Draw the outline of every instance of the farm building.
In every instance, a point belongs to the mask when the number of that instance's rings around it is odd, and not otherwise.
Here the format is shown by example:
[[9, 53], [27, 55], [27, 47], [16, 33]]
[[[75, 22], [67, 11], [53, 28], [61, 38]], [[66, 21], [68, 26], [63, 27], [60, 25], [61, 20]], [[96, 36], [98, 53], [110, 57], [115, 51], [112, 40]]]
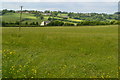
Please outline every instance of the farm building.
[[43, 15], [51, 15], [51, 13], [43, 13]]
[[50, 21], [43, 21], [41, 24], [41, 26], [44, 26], [50, 23]]
[[[22, 13], [31, 13], [28, 11], [22, 11]], [[21, 13], [21, 11], [16, 11], [16, 13]]]
[[69, 16], [61, 16], [64, 18], [69, 18]]

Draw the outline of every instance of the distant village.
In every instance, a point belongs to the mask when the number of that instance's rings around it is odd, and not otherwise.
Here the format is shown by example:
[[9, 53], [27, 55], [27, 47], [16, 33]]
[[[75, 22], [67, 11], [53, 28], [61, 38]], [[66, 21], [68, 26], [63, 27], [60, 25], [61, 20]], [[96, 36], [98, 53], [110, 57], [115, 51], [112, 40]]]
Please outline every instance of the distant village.
[[[3, 21], [2, 23], [6, 25], [4, 26], [19, 26], [19, 24], [18, 20], [20, 20], [19, 18], [15, 18], [17, 19], [13, 21], [15, 22], [10, 22], [12, 21], [6, 18], [4, 18], [4, 14], [11, 13], [12, 15], [16, 15], [17, 13], [21, 14], [19, 13], [24, 13], [22, 19], [23, 26], [80, 26], [84, 25], [82, 26], [87, 25], [105, 25], [118, 24], [118, 16], [119, 12], [115, 12], [114, 14], [98, 13], [77, 13], [73, 12], [57, 11], [53, 11], [47, 10], [43, 11], [31, 10], [21, 10], [23, 11], [19, 10], [15, 11], [16, 10], [9, 10], [5, 9], [1, 11], [0, 12], [0, 16], [3, 16]], [[34, 17], [34, 19], [33, 19], [29, 17]], [[16, 16], [12, 16], [11, 18], [15, 17]], [[25, 16], [30, 16], [26, 18]], [[18, 15], [17, 15], [18, 17], [20, 16]], [[10, 17], [9, 14], [8, 16]], [[29, 15], [26, 15], [27, 14]]]
[[[22, 13], [35, 13], [42, 14], [44, 16], [52, 16], [52, 13], [49, 11], [44, 12], [40, 11], [33, 11], [23, 10]], [[43, 26], [44, 26], [50, 23], [52, 21], [43, 21], [43, 23], [42, 21], [40, 25]], [[69, 16], [60, 16], [63, 18], [69, 18]], [[21, 11], [15, 11], [15, 13], [21, 13]]]

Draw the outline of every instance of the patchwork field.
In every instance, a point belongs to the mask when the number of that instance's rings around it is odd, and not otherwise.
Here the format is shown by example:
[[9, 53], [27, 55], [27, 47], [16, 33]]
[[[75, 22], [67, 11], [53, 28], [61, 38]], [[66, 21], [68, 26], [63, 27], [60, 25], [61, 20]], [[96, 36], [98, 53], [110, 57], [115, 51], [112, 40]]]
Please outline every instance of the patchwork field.
[[20, 33], [18, 28], [12, 27], [3, 27], [2, 32], [2, 39], [3, 59], [2, 63], [3, 67], [2, 66], [3, 74], [3, 78], [117, 78], [118, 76], [118, 26], [83, 26], [79, 27], [30, 27], [23, 27]]
[[[19, 21], [20, 16], [19, 18], [20, 14], [20, 13], [8, 13], [2, 16], [2, 20], [8, 22], [14, 22]], [[32, 14], [28, 14], [24, 13], [25, 14], [22, 14], [23, 19], [34, 20], [38, 19]]]

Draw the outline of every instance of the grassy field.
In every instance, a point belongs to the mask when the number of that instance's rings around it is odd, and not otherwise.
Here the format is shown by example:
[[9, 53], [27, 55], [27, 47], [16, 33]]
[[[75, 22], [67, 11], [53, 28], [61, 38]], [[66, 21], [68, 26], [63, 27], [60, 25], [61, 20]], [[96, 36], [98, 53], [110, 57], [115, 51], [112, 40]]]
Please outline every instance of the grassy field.
[[[14, 22], [19, 21], [20, 16], [19, 18], [20, 14], [20, 13], [8, 13], [2, 16], [2, 20], [8, 22]], [[23, 19], [25, 19], [36, 20], [37, 19], [33, 14], [29, 14], [23, 13], [22, 15]], [[11, 19], [11, 17], [12, 17], [12, 18]]]
[[68, 20], [73, 21], [80, 22], [84, 20], [81, 20], [69, 18]]
[[3, 68], [2, 66], [3, 74], [3, 78], [117, 78], [118, 76], [118, 32], [118, 27], [116, 26], [82, 26], [80, 27], [30, 27], [32, 28], [23, 27], [20, 33], [18, 29], [19, 28], [9, 27], [3, 27], [3, 39], [2, 37], [3, 43], [2, 41], [3, 49]]
[[[44, 15], [44, 19], [42, 21], [41, 19], [36, 17], [34, 14], [28, 13], [23, 13], [22, 15], [22, 19], [23, 19], [22, 23], [24, 23], [29, 22], [27, 23], [38, 22], [39, 24], [43, 21], [48, 21], [48, 18], [51, 17], [52, 19], [52, 16]], [[14, 22], [19, 21], [20, 17], [20, 13], [7, 13], [3, 15], [0, 15], [0, 19], [3, 19], [1, 20], [9, 23], [10, 22], [16, 23]], [[71, 23], [73, 23], [83, 21], [81, 20], [69, 18], [65, 20], [69, 20], [68, 21], [64, 21], [62, 22], [67, 22], [71, 21]], [[54, 19], [58, 19], [63, 20], [63, 18], [60, 18], [60, 17], [65, 16], [67, 16], [67, 14], [62, 14], [60, 15], [59, 13], [57, 17], [54, 17]], [[74, 22], [74, 21], [75, 21], [76, 22]], [[58, 16], [59, 16], [59, 17], [58, 17]]]

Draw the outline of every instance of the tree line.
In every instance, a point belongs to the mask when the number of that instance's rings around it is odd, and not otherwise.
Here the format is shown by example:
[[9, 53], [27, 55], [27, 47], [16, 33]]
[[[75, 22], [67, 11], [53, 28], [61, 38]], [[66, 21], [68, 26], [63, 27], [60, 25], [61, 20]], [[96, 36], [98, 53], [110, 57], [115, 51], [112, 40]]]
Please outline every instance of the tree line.
[[[107, 19], [111, 19], [118, 20], [118, 14], [120, 14], [120, 12], [116, 12], [113, 14], [98, 13], [77, 13], [71, 12], [57, 11], [51, 11], [47, 10], [43, 11], [27, 10], [23, 10], [23, 12], [28, 12], [35, 15], [37, 17], [43, 18], [43, 14], [48, 13], [50, 13], [50, 16], [55, 17], [59, 15], [57, 14], [68, 14], [66, 15], [70, 18], [82, 20], [93, 21], [93, 20], [100, 21], [101, 20], [106, 21]], [[10, 10], [5, 9], [1, 11], [0, 11], [2, 15], [3, 15], [9, 12], [13, 13], [17, 12], [21, 12], [20, 11]], [[60, 18], [60, 15], [59, 16]]]
[[83, 21], [79, 23], [76, 24], [76, 25], [73, 23], [65, 23], [61, 21], [53, 21], [47, 25], [50, 26], [89, 26], [102, 25], [116, 25], [120, 23], [117, 21], [103, 22], [105, 21]]
[[[120, 23], [119, 21], [111, 21], [107, 22], [103, 21], [83, 21], [79, 23], [76, 24], [72, 23], [66, 22], [55, 20], [53, 21], [52, 21], [44, 26], [89, 26], [102, 25], [116, 25]], [[27, 27], [37, 27], [42, 26], [40, 24], [42, 23], [36, 22], [30, 22], [32, 23], [28, 22], [30, 23], [26, 22], [24, 23], [22, 23], [21, 26], [25, 27], [29, 26]], [[20, 26], [20, 22], [17, 21], [13, 23], [10, 23], [2, 21], [2, 26], [5, 27], [11, 27], [15, 26], [16, 27]]]
[[36, 26], [40, 26], [39, 22], [35, 22], [27, 23], [29, 22], [21, 23], [21, 25], [19, 21], [13, 22], [8, 22], [2, 21], [2, 26], [5, 27], [14, 27], [25, 26], [23, 27], [32, 26], [30, 27], [34, 26], [32, 27]]

